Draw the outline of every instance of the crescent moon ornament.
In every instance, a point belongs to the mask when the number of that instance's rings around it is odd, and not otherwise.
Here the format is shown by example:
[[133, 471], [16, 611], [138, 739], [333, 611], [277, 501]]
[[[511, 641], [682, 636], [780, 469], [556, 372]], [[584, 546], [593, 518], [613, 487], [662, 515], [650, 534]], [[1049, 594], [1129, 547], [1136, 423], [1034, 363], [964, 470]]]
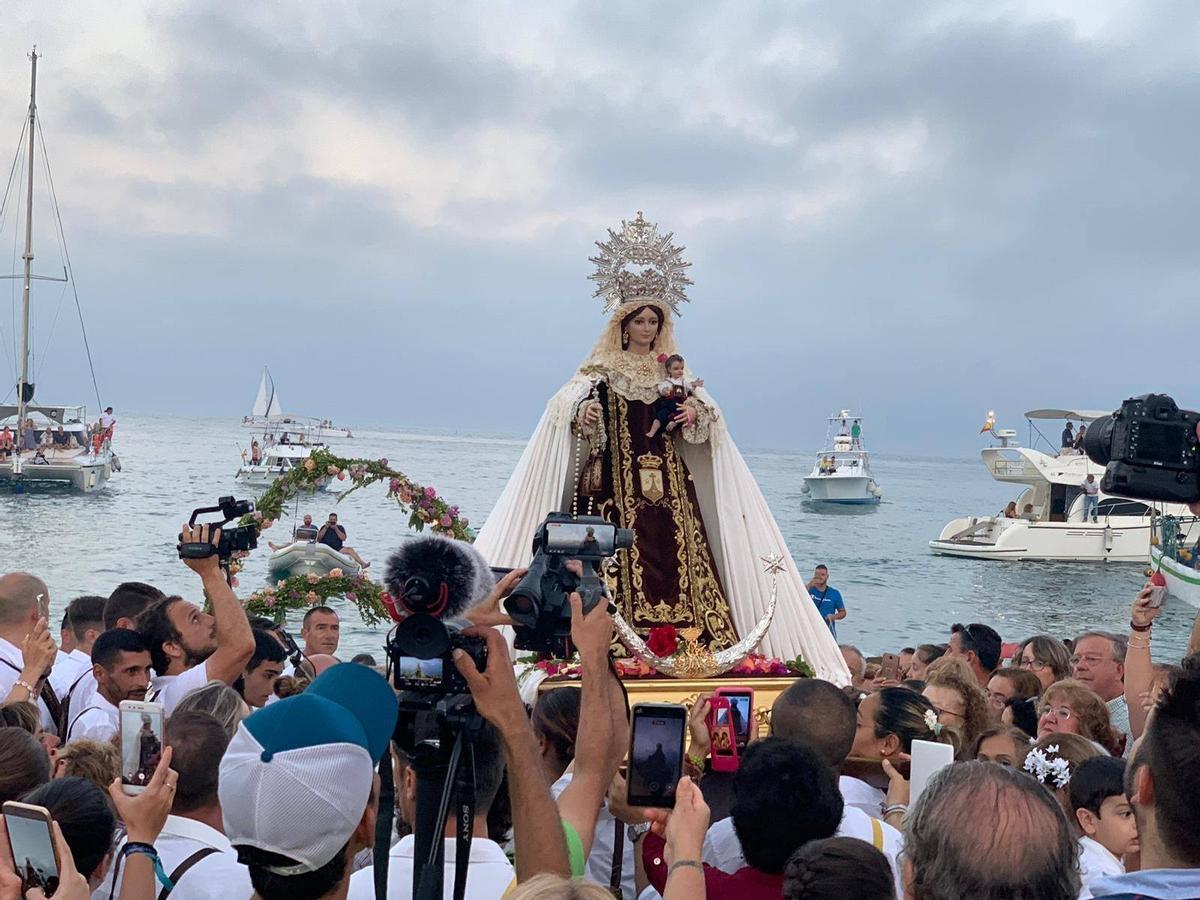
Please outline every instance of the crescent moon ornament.
[[774, 554], [761, 558], [765, 565], [764, 573], [771, 577], [770, 599], [764, 615], [747, 635], [736, 644], [726, 649], [714, 652], [696, 643], [685, 634], [684, 646], [672, 657], [660, 657], [653, 653], [645, 642], [618, 613], [613, 615], [616, 634], [630, 653], [664, 675], [681, 678], [708, 678], [722, 674], [734, 668], [752, 653], [762, 641], [776, 611], [778, 598], [777, 576], [784, 568], [782, 554]]

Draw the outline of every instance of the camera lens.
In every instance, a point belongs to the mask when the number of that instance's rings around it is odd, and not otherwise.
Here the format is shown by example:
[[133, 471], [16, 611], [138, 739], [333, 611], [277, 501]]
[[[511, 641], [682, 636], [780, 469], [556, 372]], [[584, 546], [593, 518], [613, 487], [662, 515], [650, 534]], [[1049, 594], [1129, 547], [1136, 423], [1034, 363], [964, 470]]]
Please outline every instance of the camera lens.
[[1099, 465], [1106, 466], [1111, 460], [1113, 430], [1115, 423], [1114, 417], [1110, 415], [1096, 420], [1089, 426], [1084, 434], [1083, 449], [1091, 461]]
[[515, 613], [519, 615], [528, 615], [536, 613], [536, 608], [532, 598], [522, 594], [512, 594], [506, 600], [505, 605], [510, 613]]

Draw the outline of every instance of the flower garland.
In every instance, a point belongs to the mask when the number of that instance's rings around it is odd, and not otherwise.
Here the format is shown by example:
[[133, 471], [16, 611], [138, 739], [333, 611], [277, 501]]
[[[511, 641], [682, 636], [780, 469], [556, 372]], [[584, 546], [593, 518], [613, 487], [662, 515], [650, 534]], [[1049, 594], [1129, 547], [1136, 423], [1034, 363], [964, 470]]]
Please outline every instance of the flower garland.
[[467, 518], [461, 515], [458, 505], [452, 505], [439, 496], [434, 488], [416, 483], [401, 472], [391, 469], [386, 458], [377, 460], [349, 459], [337, 456], [325, 449], [316, 449], [309, 457], [274, 482], [256, 502], [255, 512], [243, 518], [240, 524], [256, 526], [260, 533], [284, 515], [285, 504], [297, 493], [318, 491], [332, 476], [341, 481], [350, 479], [352, 486], [338, 496], [338, 502], [358, 489], [381, 481], [388, 483], [388, 496], [409, 513], [409, 527], [421, 532], [427, 524], [434, 533], [470, 542], [475, 538]]
[[351, 576], [336, 568], [323, 576], [315, 573], [296, 575], [280, 580], [247, 598], [243, 605], [249, 615], [262, 615], [283, 623], [288, 612], [303, 610], [322, 603], [333, 597], [344, 598], [356, 606], [364, 624], [371, 626], [391, 620], [386, 605], [386, 595], [382, 587], [362, 574]]

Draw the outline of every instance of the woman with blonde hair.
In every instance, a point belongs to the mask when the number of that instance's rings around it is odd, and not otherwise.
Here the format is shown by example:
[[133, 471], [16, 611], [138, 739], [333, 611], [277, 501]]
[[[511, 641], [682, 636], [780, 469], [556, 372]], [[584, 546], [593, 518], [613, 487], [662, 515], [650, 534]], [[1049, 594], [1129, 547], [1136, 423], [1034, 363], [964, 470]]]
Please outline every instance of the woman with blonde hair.
[[506, 895], [507, 900], [612, 900], [613, 896], [608, 890], [588, 881], [568, 879], [558, 875], [542, 874], [532, 878], [509, 891]]
[[1039, 710], [1038, 741], [1048, 735], [1065, 734], [1076, 734], [1099, 745], [1115, 756], [1122, 756], [1124, 737], [1112, 728], [1108, 708], [1098, 695], [1081, 682], [1070, 678], [1054, 684], [1044, 692]]
[[957, 729], [962, 737], [962, 752], [966, 752], [973, 746], [979, 735], [993, 723], [993, 715], [987, 696], [970, 670], [957, 658], [944, 657], [931, 668], [922, 694], [936, 707], [939, 722]]

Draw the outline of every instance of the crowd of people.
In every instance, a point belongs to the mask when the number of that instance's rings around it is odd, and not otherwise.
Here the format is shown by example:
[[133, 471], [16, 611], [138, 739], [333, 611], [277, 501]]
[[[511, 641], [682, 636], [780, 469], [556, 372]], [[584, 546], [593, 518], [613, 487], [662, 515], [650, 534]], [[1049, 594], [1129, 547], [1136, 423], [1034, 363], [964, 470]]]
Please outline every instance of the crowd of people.
[[[1151, 661], [1152, 635], [1158, 612], [1145, 590], [1132, 602], [1129, 634], [1092, 631], [1065, 640], [1037, 634], [1006, 650], [1000, 635], [985, 623], [955, 624], [943, 643], [919, 643], [875, 660], [843, 645], [852, 685], [798, 678], [773, 701], [765, 733], [752, 735], [733, 772], [710, 764], [712, 695], [700, 695], [688, 711], [688, 746], [671, 810], [630, 806], [621, 767], [629, 742], [628, 698], [609, 661], [614, 625], [603, 605], [586, 614], [573, 596], [571, 635], [580, 660], [579, 682], [539, 692], [531, 709], [522, 699], [497, 602], [521, 574], [508, 577], [468, 617], [488, 650], [484, 669], [460, 650], [453, 657], [482, 721], [472, 740], [473, 783], [457, 780], [445, 787], [449, 809], [473, 803], [468, 847], [452, 814], [442, 835], [432, 833], [419, 808], [437, 768], [397, 731], [397, 694], [369, 655], [339, 661], [340, 617], [327, 605], [307, 610], [296, 642], [273, 620], [248, 617], [214, 558], [187, 560], [207, 601], [203, 606], [132, 581], [109, 594], [71, 599], [56, 641], [49, 625], [50, 593], [42, 578], [22, 572], [0, 576], [0, 798], [46, 808], [52, 816], [60, 878], [56, 898], [356, 898], [413, 896], [413, 873], [429, 866], [417, 849], [442, 839], [444, 896], [451, 897], [460, 871], [468, 898], [837, 898], [943, 900], [954, 898], [1196, 898], [1200, 888], [1200, 655], [1169, 666]], [[120, 753], [122, 701], [161, 703], [165, 722], [137, 794], [123, 788], [130, 775]], [[915, 740], [948, 745], [953, 759], [913, 798], [909, 766]], [[21, 878], [0, 839], [0, 899], [23, 896]], [[212, 540], [207, 527], [185, 528], [184, 541]], [[1188, 651], [1200, 649], [1199, 625]]]

